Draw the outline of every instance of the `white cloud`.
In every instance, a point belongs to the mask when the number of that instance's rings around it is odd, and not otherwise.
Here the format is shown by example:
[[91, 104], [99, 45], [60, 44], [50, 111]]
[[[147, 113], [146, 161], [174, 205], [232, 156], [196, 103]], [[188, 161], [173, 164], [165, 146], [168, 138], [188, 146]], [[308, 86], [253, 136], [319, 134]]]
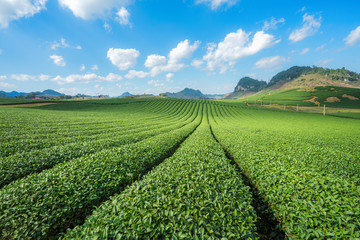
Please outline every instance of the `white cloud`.
[[135, 66], [137, 62], [137, 58], [140, 56], [140, 52], [138, 50], [134, 49], [126, 49], [114, 48], [110, 48], [107, 53], [107, 58], [109, 58], [113, 65], [117, 66], [119, 70], [126, 70], [130, 68]]
[[51, 77], [47, 75], [43, 74], [37, 75], [38, 76], [33, 75], [23, 74], [12, 74], [11, 76], [10, 74], [10, 79], [12, 79], [18, 81], [45, 81], [50, 79]]
[[53, 43], [50, 47], [52, 50], [55, 50], [59, 48], [73, 48], [79, 50], [83, 49], [82, 48], [80, 45], [76, 46], [70, 46], [64, 38], [61, 38], [59, 42], [55, 41]]
[[59, 76], [59, 75], [52, 79], [52, 81], [56, 82], [59, 84], [78, 83], [82, 83], [99, 82], [111, 82], [118, 81], [122, 80], [122, 77], [116, 74], [112, 73], [110, 73], [106, 76], [101, 76], [91, 73], [93, 74], [89, 74], [79, 75], [78, 74], [72, 75], [68, 75], [67, 77], [63, 77]]
[[2, 0], [0, 4], [0, 28], [4, 28], [8, 27], [10, 21], [17, 20], [24, 17], [30, 17], [34, 15], [44, 9], [45, 9], [45, 5], [47, 1], [48, 0]]
[[200, 41], [196, 41], [191, 45], [189, 40], [187, 40], [187, 39], [177, 44], [178, 45], [169, 52], [167, 64], [161, 64], [160, 66], [160, 62], [159, 60], [159, 65], [154, 65], [152, 69], [151, 70], [151, 76], [155, 76], [163, 72], [174, 72], [178, 71], [184, 67], [186, 65], [180, 62], [184, 59], [186, 59], [191, 57], [194, 51], [199, 47], [200, 43]]
[[124, 76], [129, 79], [138, 78], [144, 78], [149, 76], [150, 74], [150, 73], [142, 71], [131, 70]]
[[163, 87], [164, 85], [164, 83], [162, 83], [158, 80], [150, 80], [149, 79], [148, 84], [153, 86], [156, 87]]
[[185, 58], [190, 58], [195, 50], [199, 47], [200, 43], [201, 42], [197, 41], [192, 45], [190, 45], [190, 41], [186, 39], [186, 40], [179, 43], [176, 48], [174, 48], [170, 51], [169, 56], [169, 64], [175, 64], [179, 62], [181, 60]]
[[174, 74], [172, 73], [168, 73], [167, 75], [166, 73], [166, 78], [167, 80], [171, 80], [174, 76]]
[[294, 42], [297, 42], [315, 34], [319, 29], [321, 25], [321, 15], [319, 18], [315, 18], [315, 16], [313, 15], [308, 15], [306, 12], [303, 16], [303, 24], [301, 28], [297, 29], [290, 34], [289, 39], [290, 40]]
[[62, 47], [60, 48], [65, 48], [69, 47], [69, 45], [63, 37], [62, 39], [61, 37], [60, 42], [55, 41], [51, 46], [51, 49], [56, 50], [56, 49]]
[[80, 68], [80, 71], [85, 71], [86, 68], [84, 64], [82, 64]]
[[97, 65], [93, 65], [91, 69], [91, 70], [95, 71], [99, 70], [99, 69]]
[[319, 61], [315, 64], [322, 67], [324, 67], [329, 63], [333, 61], [335, 59], [325, 59], [320, 61]]
[[43, 74], [39, 74], [41, 75], [38, 75], [38, 79], [41, 81], [45, 81], [50, 79], [51, 77], [51, 76]]
[[0, 88], [7, 89], [16, 87], [16, 85], [5, 82], [0, 82]]
[[204, 61], [198, 59], [194, 59], [191, 64], [192, 66], [196, 68], [200, 68], [204, 63]]
[[147, 58], [144, 65], [148, 68], [152, 68], [158, 66], [167, 64], [166, 63], [166, 58], [165, 56], [155, 55], [157, 54], [153, 54], [148, 56], [147, 57]]
[[310, 51], [310, 49], [309, 48], [305, 48], [299, 53], [302, 55], [304, 55]]
[[271, 57], [265, 57], [261, 59], [255, 63], [255, 68], [266, 68], [268, 69], [276, 67], [280, 65], [281, 63], [286, 62], [286, 59], [283, 57], [278, 56], [275, 56]]
[[127, 75], [130, 78], [138, 77], [142, 78], [150, 76], [154, 77], [161, 73], [166, 72], [175, 72], [181, 69], [186, 66], [182, 62], [183, 59], [190, 58], [195, 50], [199, 47], [200, 43], [201, 42], [197, 41], [191, 45], [189, 40], [187, 39], [177, 44], [178, 45], [169, 52], [168, 59], [167, 57], [154, 54], [148, 56], [145, 62], [145, 67], [150, 68], [149, 72], [131, 70]]
[[117, 13], [117, 15], [116, 20], [122, 25], [130, 25], [129, 18], [130, 18], [130, 14], [126, 8], [125, 7], [121, 7], [121, 8]]
[[207, 53], [202, 59], [207, 62], [207, 69], [211, 71], [215, 71], [215, 69], [219, 68], [221, 74], [227, 71], [229, 67], [231, 67], [235, 64], [238, 59], [248, 56], [253, 55], [266, 48], [269, 48], [281, 41], [279, 40], [275, 40], [275, 37], [272, 35], [264, 33], [264, 31], [260, 31], [256, 32], [251, 40], [249, 39], [250, 33], [247, 33], [241, 29], [240, 29], [235, 32], [229, 33], [221, 43], [220, 41], [217, 45], [215, 44], [209, 44]]
[[344, 39], [347, 45], [353, 46], [354, 45], [358, 42], [360, 41], [360, 26], [358, 26], [355, 30], [351, 31], [349, 35]]
[[205, 4], [210, 5], [211, 9], [214, 10], [218, 9], [221, 5], [227, 5], [225, 6], [230, 7], [238, 2], [240, 0], [196, 0], [195, 3], [198, 4], [204, 3]]
[[51, 55], [50, 58], [51, 59], [55, 62], [53, 63], [56, 64], [58, 66], [65, 67], [66, 65], [66, 63], [62, 56], [56, 55]]
[[6, 78], [8, 77], [4, 75], [0, 75], [0, 81], [8, 79]]
[[128, 4], [132, 1], [130, 0], [104, 0], [100, 1], [94, 0], [59, 0], [60, 5], [65, 8], [69, 8], [73, 13], [76, 17], [79, 17], [83, 19], [89, 19], [93, 18], [104, 17], [109, 14], [111, 14], [111, 10], [115, 9], [119, 9], [119, 8]]
[[275, 30], [277, 29], [277, 25], [281, 23], [285, 23], [285, 19], [283, 18], [281, 18], [277, 20], [273, 17], [271, 17], [271, 18], [268, 22], [267, 19], [264, 23], [263, 29], [262, 30], [264, 31], [272, 29]]

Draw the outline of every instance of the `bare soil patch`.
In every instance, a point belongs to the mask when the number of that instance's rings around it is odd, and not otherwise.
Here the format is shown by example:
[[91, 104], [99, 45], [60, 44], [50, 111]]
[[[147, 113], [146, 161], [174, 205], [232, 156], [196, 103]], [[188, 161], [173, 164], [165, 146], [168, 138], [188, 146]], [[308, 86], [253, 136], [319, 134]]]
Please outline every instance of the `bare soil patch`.
[[347, 98], [351, 100], [359, 100], [359, 98], [357, 98], [357, 97], [345, 94], [342, 95], [343, 98]]

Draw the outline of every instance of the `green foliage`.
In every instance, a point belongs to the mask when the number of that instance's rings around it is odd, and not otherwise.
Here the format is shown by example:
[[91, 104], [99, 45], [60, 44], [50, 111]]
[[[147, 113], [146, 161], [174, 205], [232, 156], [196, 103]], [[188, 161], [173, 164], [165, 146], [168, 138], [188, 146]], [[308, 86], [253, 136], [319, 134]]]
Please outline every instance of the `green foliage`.
[[[257, 225], [261, 215], [257, 215], [252, 205], [256, 199], [244, 184], [241, 171], [247, 176], [254, 189], [269, 203], [269, 212], [273, 211], [289, 239], [360, 239], [360, 167], [359, 163], [360, 125], [359, 120], [304, 113], [262, 109], [255, 107], [247, 107], [244, 103], [220, 101], [160, 99], [106, 99], [77, 102], [66, 102], [33, 108], [0, 107], [0, 168], [0, 182], [3, 186], [0, 190], [0, 239], [50, 239], [59, 237], [84, 239], [109, 238], [150, 239], [158, 238], [171, 239], [258, 239], [261, 226]], [[308, 98], [310, 92], [290, 90], [264, 96], [263, 100], [296, 102], [300, 98]], [[320, 87], [315, 89], [321, 101], [331, 91], [341, 98], [344, 93], [356, 97], [357, 91], [349, 89]], [[225, 156], [222, 146], [229, 152], [239, 168]], [[209, 127], [219, 141], [215, 140]]]
[[39, 172], [45, 169], [52, 167], [57, 164], [63, 162], [89, 154], [105, 149], [117, 147], [126, 144], [137, 142], [150, 137], [180, 128], [193, 120], [191, 117], [194, 111], [195, 105], [190, 105], [189, 103], [188, 108], [185, 108], [178, 115], [176, 119], [172, 121], [170, 117], [162, 121], [158, 120], [156, 124], [147, 124], [144, 126], [134, 126], [130, 129], [117, 132], [113, 130], [110, 134], [94, 135], [98, 140], [86, 142], [78, 142], [39, 150], [35, 150], [28, 152], [21, 152], [2, 159], [0, 162], [0, 187], [4, 186], [12, 181], [32, 173]]
[[35, 103], [50, 102], [47, 100], [39, 100], [27, 99], [11, 98], [1, 98], [0, 96], [0, 105], [5, 105], [22, 104]]
[[267, 84], [265, 81], [261, 81], [248, 77], [244, 77], [240, 79], [237, 85], [234, 90], [234, 92], [241, 91], [248, 91], [257, 92], [261, 90], [267, 86]]
[[276, 85], [281, 85], [292, 80], [297, 78], [304, 74], [306, 74], [313, 70], [313, 68], [311, 67], [304, 67], [294, 66], [284, 71], [282, 71], [275, 75], [270, 81], [268, 85], [268, 87]]
[[117, 239], [251, 239], [257, 238], [255, 224], [256, 217], [251, 205], [252, 198], [248, 188], [242, 183], [242, 179], [236, 168], [226, 157], [221, 147], [214, 139], [210, 131], [206, 118], [195, 132], [184, 142], [175, 154], [145, 176], [143, 180], [134, 184], [123, 192], [103, 204], [86, 220], [85, 224], [65, 234], [64, 239], [82, 239], [86, 238]]
[[344, 119], [289, 112], [257, 111], [253, 110], [233, 112], [229, 112], [222, 108], [218, 108], [218, 117], [213, 127], [215, 135], [234, 157], [239, 165], [258, 188], [261, 194], [267, 199], [290, 239], [306, 239], [325, 238], [348, 239], [360, 237], [360, 167], [358, 160], [360, 153], [358, 146], [360, 142], [360, 124], [358, 120]]

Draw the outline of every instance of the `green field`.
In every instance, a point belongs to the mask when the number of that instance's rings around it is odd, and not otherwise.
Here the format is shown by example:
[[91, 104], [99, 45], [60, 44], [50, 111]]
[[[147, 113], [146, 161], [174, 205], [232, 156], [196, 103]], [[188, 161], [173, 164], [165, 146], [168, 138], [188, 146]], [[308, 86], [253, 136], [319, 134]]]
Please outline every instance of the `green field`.
[[354, 88], [350, 88], [331, 86], [326, 86], [324, 87], [321, 86], [312, 88], [304, 89], [293, 89], [285, 90], [281, 89], [275, 90], [269, 90], [263, 91], [253, 95], [237, 100], [231, 100], [234, 101], [246, 102], [250, 104], [273, 104], [284, 105], [315, 106], [319, 105], [321, 106], [325, 105], [330, 107], [347, 108], [360, 108], [360, 89]]
[[[309, 113], [249, 107], [242, 102], [169, 99], [107, 99], [60, 103], [27, 107], [0, 107], [0, 239], [277, 239], [360, 239], [360, 120]], [[308, 97], [306, 92], [299, 92], [299, 97]]]
[[45, 100], [38, 100], [28, 99], [12, 98], [0, 98], [0, 105], [10, 105], [17, 104], [21, 104], [38, 103], [49, 102], [51, 101]]

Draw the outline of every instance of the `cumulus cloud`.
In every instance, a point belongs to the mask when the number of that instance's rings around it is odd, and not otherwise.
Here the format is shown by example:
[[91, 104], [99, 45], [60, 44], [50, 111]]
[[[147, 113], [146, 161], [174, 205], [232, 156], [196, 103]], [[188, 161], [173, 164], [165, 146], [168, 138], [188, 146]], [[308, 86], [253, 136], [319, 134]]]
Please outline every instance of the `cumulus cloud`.
[[304, 55], [310, 51], [310, 49], [309, 48], [305, 48], [299, 53], [302, 55]]
[[167, 64], [166, 63], [166, 58], [165, 56], [155, 55], [157, 54], [153, 54], [148, 56], [147, 57], [147, 58], [144, 65], [148, 68], [152, 68], [158, 66]]
[[116, 74], [112, 73], [110, 73], [106, 76], [100, 76], [93, 73], [89, 74], [79, 75], [78, 74], [70, 75], [63, 77], [59, 76], [59, 75], [51, 80], [59, 84], [77, 83], [81, 83], [100, 82], [113, 82], [122, 80], [122, 77]]
[[45, 81], [50, 79], [51, 77], [51, 76], [43, 74], [41, 74], [36, 77], [41, 81]]
[[238, 0], [196, 0], [195, 3], [198, 4], [206, 4], [210, 6], [212, 10], [216, 10], [217, 9], [221, 6], [224, 5], [228, 7], [230, 7], [240, 1]]
[[10, 74], [10, 79], [18, 81], [45, 81], [50, 79], [51, 77], [47, 75], [43, 74], [36, 75], [20, 74], [12, 74], [11, 76]]
[[199, 59], [194, 59], [191, 64], [192, 66], [196, 68], [200, 68], [204, 63], [205, 62]]
[[0, 6], [0, 28], [4, 28], [8, 27], [10, 21], [17, 20], [24, 17], [30, 17], [38, 13], [42, 10], [45, 9], [45, 5], [47, 1], [48, 0], [2, 0]]
[[172, 82], [172, 77], [173, 79], [174, 75], [173, 73], [169, 73], [167, 74], [166, 75], [166, 81], [168, 82]]
[[72, 48], [80, 50], [83, 48], [80, 45], [76, 46], [72, 46], [63, 38], [61, 38], [60, 41], [55, 41], [51, 44], [50, 48], [53, 50], [55, 50], [59, 48]]
[[121, 7], [119, 11], [118, 11], [116, 15], [117, 15], [116, 20], [122, 25], [130, 25], [130, 20], [129, 22], [130, 14], [128, 11], [125, 7]]
[[138, 78], [144, 78], [149, 76], [150, 74], [150, 73], [142, 71], [131, 70], [124, 76], [129, 79]]
[[66, 65], [66, 63], [62, 56], [56, 55], [52, 55], [51, 54], [50, 59], [52, 59], [55, 65], [56, 64], [58, 66], [65, 67]]
[[99, 69], [97, 65], [93, 65], [91, 69], [91, 70], [95, 71], [99, 70]]
[[238, 59], [255, 54], [266, 48], [269, 48], [281, 41], [275, 39], [274, 35], [267, 34], [263, 31], [256, 32], [251, 40], [249, 39], [250, 33], [247, 33], [241, 29], [240, 29], [235, 32], [229, 33], [221, 43], [220, 41], [217, 45], [215, 44], [210, 44], [208, 47], [207, 54], [203, 58], [204, 61], [206, 61], [206, 66], [208, 70], [213, 71], [220, 68], [220, 73], [224, 73], [231, 67], [235, 64]]
[[126, 70], [130, 68], [135, 66], [137, 62], [137, 58], [140, 56], [140, 52], [138, 50], [134, 49], [126, 49], [114, 48], [110, 48], [107, 53], [107, 58], [111, 61], [113, 65], [117, 66], [119, 70]]
[[89, 19], [93, 18], [104, 17], [108, 14], [114, 9], [118, 9], [130, 3], [132, 1], [130, 0], [104, 0], [100, 1], [92, 0], [59, 0], [59, 2], [62, 7], [70, 9], [76, 17], [79, 17], [83, 19]]
[[268, 68], [266, 69], [274, 68], [278, 66], [284, 62], [286, 62], [286, 59], [283, 57], [278, 56], [275, 56], [271, 57], [265, 57], [261, 59], [255, 63], [255, 68]]
[[7, 80], [7, 76], [3, 75], [0, 75], [0, 81], [5, 80]]
[[344, 39], [347, 45], [352, 46], [354, 46], [356, 43], [360, 41], [360, 26], [357, 27], [357, 28], [350, 32], [350, 34]]
[[200, 42], [198, 41], [197, 41], [192, 45], [191, 45], [189, 40], [185, 39], [187, 40], [181, 42], [174, 48], [170, 51], [169, 56], [169, 63], [177, 63], [181, 60], [185, 58], [190, 58], [195, 50], [199, 47]]
[[190, 41], [187, 39], [177, 44], [177, 46], [170, 51], [168, 57], [167, 62], [168, 63], [164, 64], [164, 57], [162, 57], [162, 60], [158, 59], [158, 64], [154, 64], [152, 67], [151, 72], [151, 76], [155, 76], [163, 72], [174, 72], [178, 71], [184, 67], [186, 65], [182, 63], [182, 59], [186, 59], [191, 57], [194, 52], [195, 51], [196, 51], [200, 44], [200, 41], [195, 41], [194, 44], [190, 44]]
[[285, 19], [283, 18], [279, 18], [281, 19], [275, 20], [277, 19], [273, 17], [268, 21], [267, 19], [264, 23], [263, 29], [262, 30], [264, 31], [272, 29], [275, 30], [277, 29], [277, 25], [281, 23], [285, 23]]
[[163, 56], [155, 54], [149, 55], [146, 60], [144, 64], [145, 67], [149, 68], [149, 72], [131, 70], [124, 76], [127, 78], [137, 78], [154, 77], [161, 73], [166, 72], [174, 72], [178, 71], [186, 66], [182, 61], [183, 59], [190, 58], [195, 50], [199, 47], [200, 43], [198, 40], [194, 44], [190, 44], [190, 41], [186, 39], [178, 44], [178, 45], [169, 52], [168, 57]]
[[301, 28], [297, 29], [290, 34], [289, 39], [290, 40], [294, 42], [297, 42], [315, 34], [319, 29], [321, 25], [321, 15], [319, 18], [315, 18], [315, 16], [313, 15], [308, 15], [306, 12], [303, 16], [303, 24]]
[[83, 63], [80, 67], [80, 71], [85, 71], [86, 68], [84, 64]]

